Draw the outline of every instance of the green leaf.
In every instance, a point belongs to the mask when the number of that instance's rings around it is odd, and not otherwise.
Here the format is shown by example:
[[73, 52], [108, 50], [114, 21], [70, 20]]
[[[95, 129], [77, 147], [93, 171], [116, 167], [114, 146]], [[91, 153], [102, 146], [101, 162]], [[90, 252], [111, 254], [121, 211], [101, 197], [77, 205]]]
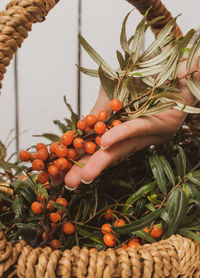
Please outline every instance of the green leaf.
[[12, 206], [12, 209], [15, 214], [15, 219], [18, 220], [22, 217], [23, 213], [23, 201], [21, 196], [17, 196], [14, 200], [11, 206]]
[[33, 223], [18, 223], [14, 224], [21, 230], [24, 231], [32, 232], [36, 232], [38, 225], [39, 224]]
[[6, 160], [5, 159], [7, 155], [7, 151], [5, 146], [1, 140], [0, 143], [0, 157], [2, 160]]
[[179, 164], [182, 170], [181, 172], [182, 172], [181, 178], [182, 177], [186, 174], [186, 159], [185, 154], [182, 147], [181, 147], [177, 145], [178, 151], [179, 152], [177, 156], [176, 156], [179, 161]]
[[129, 44], [128, 43], [126, 33], [126, 23], [129, 16], [132, 11], [130, 11], [126, 16], [122, 24], [121, 32], [120, 36], [120, 40], [121, 46], [125, 53], [126, 52], [130, 54]]
[[146, 29], [154, 24], [164, 18], [166, 17], [164, 16], [160, 16], [158, 17], [157, 17], [153, 19], [146, 23], [146, 28], [145, 26]]
[[169, 225], [170, 225], [170, 224], [172, 220], [169, 214], [168, 214], [164, 209], [160, 215], [160, 217], [163, 221]]
[[7, 201], [7, 202], [12, 203], [13, 201], [8, 197], [2, 193], [0, 193], [0, 199]]
[[113, 80], [108, 77], [105, 72], [102, 68], [101, 65], [98, 70], [98, 72], [101, 84], [107, 95], [110, 99], [113, 99], [113, 97], [116, 85], [116, 80]]
[[200, 193], [196, 186], [192, 185], [193, 184], [188, 184], [188, 189], [190, 193], [192, 198], [198, 207], [200, 208]]
[[87, 237], [93, 241], [99, 243], [99, 244], [103, 244], [103, 243], [100, 239], [100, 238], [85, 230], [80, 228], [77, 228], [77, 230], [78, 234], [82, 236]]
[[[59, 120], [54, 120], [53, 123], [58, 126], [61, 132], [64, 133], [67, 131], [66, 125], [64, 124]], [[56, 141], [58, 141], [57, 139]]]
[[67, 208], [61, 204], [57, 203], [54, 201], [50, 203], [52, 204], [51, 205], [58, 210], [61, 210], [65, 212], [68, 212]]
[[162, 211], [163, 210], [156, 210], [141, 218], [140, 219], [130, 223], [122, 226], [120, 227], [112, 227], [113, 230], [121, 234], [126, 234], [130, 232], [134, 232], [140, 230], [149, 225], [153, 222], [152, 221], [156, 220], [159, 216]]
[[98, 77], [98, 71], [93, 69], [88, 69], [83, 67], [76, 64], [76, 65], [81, 72], [87, 75], [94, 77]]
[[176, 200], [174, 208], [173, 216], [172, 217], [171, 222], [168, 226], [168, 228], [165, 234], [165, 238], [167, 238], [169, 237], [176, 232], [177, 228], [178, 228], [181, 221], [184, 216], [187, 209], [187, 200], [182, 190], [180, 189], [178, 190], [177, 191]]
[[191, 181], [193, 183], [198, 186], [200, 186], [200, 178], [198, 177], [196, 178], [192, 176], [188, 175], [187, 176], [187, 180]]
[[117, 50], [116, 53], [117, 57], [120, 67], [121, 71], [122, 70], [125, 68], [126, 64], [123, 56], [120, 51]]
[[73, 110], [70, 104], [68, 102], [67, 104], [66, 96], [64, 96], [64, 101], [71, 114], [72, 129], [75, 133], [76, 131], [77, 123], [79, 119], [78, 116]]
[[91, 202], [88, 200], [84, 200], [84, 204], [82, 214], [81, 222], [83, 222], [87, 219], [88, 215], [91, 210]]
[[160, 156], [160, 160], [162, 164], [163, 168], [164, 171], [171, 184], [174, 186], [176, 183], [176, 179], [173, 172], [171, 167], [169, 163], [164, 156]]
[[62, 252], [67, 249], [70, 250], [71, 250], [71, 249], [75, 244], [75, 236], [73, 235], [71, 235], [67, 237], [67, 239], [61, 249]]
[[183, 53], [192, 51], [191, 50], [190, 48], [186, 48], [182, 47], [181, 49], [180, 47], [180, 51]]
[[82, 168], [86, 165], [82, 163], [74, 160], [72, 159], [69, 160], [71, 161], [78, 166]]
[[152, 243], [156, 242], [156, 239], [154, 238], [148, 233], [142, 230], [138, 230], [140, 231], [136, 231], [132, 234], [137, 236], [141, 238], [142, 238], [147, 241], [147, 242]]
[[166, 206], [164, 211], [166, 211], [170, 217], [172, 217], [174, 212], [174, 208], [176, 203], [176, 201], [178, 197], [178, 189], [174, 189], [170, 194], [167, 200]]
[[137, 77], [138, 75], [138, 77], [143, 76], [141, 77], [149, 76], [159, 73], [163, 70], [165, 66], [163, 65], [156, 65], [149, 68], [139, 69], [138, 69], [128, 73], [127, 75], [129, 76], [133, 76]]
[[199, 243], [200, 243], [200, 236], [193, 232], [189, 230], [188, 231], [180, 229], [176, 232], [179, 234], [185, 237], [187, 237], [193, 239]]
[[[60, 137], [58, 135], [50, 133], [44, 133], [40, 135], [33, 135], [33, 137], [42, 137], [47, 139], [51, 141], [52, 142], [59, 141], [60, 139]], [[55, 124], [57, 124], [56, 122]]]
[[164, 173], [163, 166], [159, 157], [160, 156], [155, 155], [151, 157], [150, 156], [149, 160], [152, 171], [153, 174], [156, 182], [161, 192], [166, 195], [167, 193], [167, 186], [166, 179]]
[[79, 33], [79, 39], [80, 43], [87, 52], [91, 57], [100, 67], [101, 64], [101, 66], [105, 72], [114, 78], [117, 78], [117, 74], [116, 73], [102, 58], [87, 42]]
[[20, 187], [17, 192], [19, 193], [17, 194], [21, 194], [29, 203], [33, 203], [36, 199], [36, 196], [34, 191], [29, 187], [23, 186], [24, 187]]
[[196, 58], [197, 51], [199, 50], [200, 46], [200, 34], [196, 39], [193, 45], [189, 54], [188, 59], [186, 65], [186, 70], [188, 73], [193, 63], [195, 58]]
[[[187, 113], [198, 114], [200, 113], [200, 109], [196, 107], [191, 106], [180, 103], [178, 101], [174, 100], [173, 100], [176, 104], [176, 106], [174, 106], [174, 110], [175, 109], [186, 112]], [[170, 102], [171, 102], [171, 100], [167, 98], [164, 98], [164, 97], [159, 100], [165, 103]]]
[[131, 194], [125, 203], [125, 204], [129, 206], [124, 206], [122, 210], [122, 214], [123, 213], [127, 212], [131, 204], [132, 206], [136, 201], [142, 197], [146, 196], [148, 193], [154, 191], [156, 184], [157, 183], [153, 182], [143, 186], [135, 192]]
[[39, 183], [37, 185], [37, 195], [40, 196], [41, 194], [46, 198], [44, 199], [48, 200], [48, 196], [49, 198], [48, 193], [48, 192], [44, 185]]

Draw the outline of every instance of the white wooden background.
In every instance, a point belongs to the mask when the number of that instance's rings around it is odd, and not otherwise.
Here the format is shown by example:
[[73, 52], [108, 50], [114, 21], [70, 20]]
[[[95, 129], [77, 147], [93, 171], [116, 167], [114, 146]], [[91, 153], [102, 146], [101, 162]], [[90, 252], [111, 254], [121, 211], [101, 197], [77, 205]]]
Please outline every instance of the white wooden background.
[[[19, 137], [20, 149], [34, 144], [39, 141], [45, 142], [45, 140], [32, 137], [33, 134], [39, 134], [46, 132], [59, 133], [57, 128], [53, 123], [53, 119], [62, 119], [69, 116], [63, 101], [63, 96], [66, 95], [68, 101], [77, 112], [77, 68], [76, 70], [78, 42], [77, 38], [78, 32], [78, 0], [71, 1], [61, 0], [50, 13], [45, 22], [34, 25], [32, 31], [18, 52], [19, 97], [19, 128], [20, 132]], [[124, 0], [81, 0], [82, 10], [81, 16], [82, 18], [82, 34], [87, 40], [104, 58], [113, 67], [117, 67], [115, 52], [118, 48], [120, 51], [119, 37], [122, 21], [126, 14], [133, 8], [129, 3]], [[15, 117], [14, 86], [14, 68], [13, 63], [9, 66], [3, 82], [3, 87], [0, 98], [0, 140], [8, 143], [7, 136], [13, 130], [9, 138], [11, 139], [15, 137]], [[182, 12], [182, 16], [178, 18], [178, 23], [184, 33], [190, 29], [200, 25], [199, 18], [199, 12], [200, 4], [199, 0], [184, 0], [180, 1], [168, 0], [163, 0], [163, 2], [172, 13], [174, 17]], [[84, 115], [88, 113], [94, 104], [98, 93], [99, 83], [97, 79], [82, 75], [81, 98], [81, 113]], [[135, 28], [141, 16], [135, 9], [130, 18], [128, 24], [128, 31], [130, 35]], [[82, 65], [91, 68], [96, 68], [96, 64], [90, 60], [92, 59], [82, 50]], [[15, 151], [15, 141], [9, 146], [9, 154]], [[3, 0], [0, 3], [0, 10], [4, 9], [6, 5], [9, 1]], [[153, 36], [149, 34], [146, 40], [146, 45], [149, 43]]]

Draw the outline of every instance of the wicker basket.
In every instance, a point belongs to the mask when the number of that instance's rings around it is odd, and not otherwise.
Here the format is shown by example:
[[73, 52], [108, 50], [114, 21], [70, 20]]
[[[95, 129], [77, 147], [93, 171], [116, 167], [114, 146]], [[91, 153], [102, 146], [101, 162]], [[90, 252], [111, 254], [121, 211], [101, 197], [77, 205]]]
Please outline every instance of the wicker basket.
[[[2, 231], [0, 231], [0, 277], [26, 277], [31, 278], [36, 277], [45, 278], [64, 277], [62, 278], [75, 277], [101, 277], [105, 278], [114, 277], [139, 277], [148, 278], [152, 277], [156, 278], [171, 277], [200, 277], [200, 244], [190, 239], [175, 235], [166, 240], [162, 240], [156, 243], [150, 244], [146, 244], [136, 249], [129, 248], [125, 250], [120, 248], [116, 250], [110, 248], [105, 251], [98, 252], [93, 249], [74, 247], [70, 250], [66, 250], [62, 252], [58, 250], [53, 250], [49, 247], [43, 248], [30, 248], [23, 240], [14, 245], [7, 241]], [[0, 80], [2, 80], [4, 75], [13, 55], [21, 45], [23, 41], [28, 35], [33, 23], [43, 21], [50, 9], [52, 9], [59, 0], [14, 0], [8, 4], [6, 10], [0, 13]], [[159, 0], [127, 0], [135, 6], [143, 14], [152, 4], [152, 8], [148, 16], [148, 20], [161, 15], [166, 16], [160, 22], [152, 27], [155, 36], [171, 17], [171, 15], [162, 4]], [[177, 24], [173, 30], [176, 36], [180, 36], [181, 32]]]

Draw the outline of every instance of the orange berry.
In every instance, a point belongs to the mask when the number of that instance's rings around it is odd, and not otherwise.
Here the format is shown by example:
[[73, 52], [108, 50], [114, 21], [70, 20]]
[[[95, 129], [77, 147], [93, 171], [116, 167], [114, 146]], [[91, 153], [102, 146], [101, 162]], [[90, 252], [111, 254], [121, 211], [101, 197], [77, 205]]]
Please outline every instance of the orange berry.
[[106, 124], [104, 122], [100, 121], [99, 121], [95, 124], [94, 129], [94, 130], [97, 134], [101, 134], [105, 133], [106, 129]]
[[59, 213], [55, 212], [56, 213], [52, 213], [51, 212], [50, 217], [51, 222], [56, 223], [60, 221], [61, 219], [61, 217]]
[[92, 142], [86, 142], [85, 145], [85, 152], [89, 154], [93, 154], [95, 152], [96, 148], [96, 144]]
[[100, 143], [101, 139], [102, 136], [101, 135], [97, 135], [95, 139], [96, 144], [99, 146], [101, 145], [101, 141]]
[[47, 172], [45, 171], [43, 171], [39, 173], [37, 179], [38, 182], [42, 184], [47, 183], [45, 182], [49, 181], [49, 176]]
[[56, 199], [56, 203], [63, 205], [65, 207], [67, 207], [68, 201], [64, 198], [60, 198], [62, 197]]
[[75, 138], [73, 142], [74, 149], [75, 148], [80, 149], [84, 147], [84, 140], [81, 138]]
[[58, 145], [60, 145], [60, 143], [58, 142], [54, 142], [50, 145], [49, 150], [50, 152], [54, 154], [55, 154], [55, 150]]
[[148, 233], [149, 233], [149, 228], [145, 227], [147, 228], [143, 228], [142, 230]]
[[44, 208], [42, 204], [40, 202], [36, 201], [31, 204], [31, 208], [35, 215], [36, 214], [41, 214], [42, 213]]
[[37, 198], [38, 201], [45, 201], [46, 199], [44, 195], [42, 194], [40, 194]]
[[87, 126], [92, 127], [94, 126], [97, 121], [97, 120], [96, 116], [92, 114], [88, 114], [85, 118], [86, 124], [87, 122]]
[[116, 227], [118, 227], [122, 226], [126, 224], [124, 220], [122, 219], [117, 219], [114, 223], [115, 228]]
[[70, 159], [75, 159], [77, 155], [77, 151], [76, 153], [75, 149], [71, 148], [68, 149], [67, 158]]
[[56, 166], [61, 170], [66, 170], [68, 165], [68, 160], [65, 158], [58, 158], [55, 163], [55, 167]]
[[59, 168], [58, 167], [54, 165], [50, 165], [48, 168], [48, 173], [53, 177], [55, 177], [59, 175]]
[[23, 150], [19, 152], [19, 159], [24, 162], [29, 161], [31, 159], [31, 155], [30, 152], [26, 151], [27, 150]]
[[44, 149], [40, 149], [37, 153], [37, 159], [39, 159], [43, 161], [47, 160], [47, 159], [49, 155], [48, 150], [43, 148]]
[[86, 129], [87, 125], [86, 121], [84, 119], [80, 119], [77, 123], [77, 127], [78, 129], [83, 131], [84, 130]]
[[52, 211], [56, 209], [52, 206], [52, 204], [53, 200], [50, 200], [47, 204], [46, 208], [47, 208], [48, 211]]
[[39, 159], [35, 159], [34, 161], [33, 159], [32, 166], [33, 170], [40, 171], [40, 170], [44, 170], [45, 166], [44, 162], [43, 161]]
[[37, 153], [31, 153], [31, 157], [30, 160], [32, 161], [36, 159], [37, 157]]
[[160, 238], [163, 234], [163, 229], [158, 227], [154, 226], [151, 232], [150, 233], [152, 237], [156, 238]]
[[114, 217], [112, 216], [113, 210], [111, 209], [107, 209], [105, 214], [104, 215], [104, 219], [109, 220], [110, 220]]
[[136, 248], [140, 246], [141, 246], [141, 244], [133, 240], [130, 240], [128, 243], [128, 247]]
[[54, 229], [56, 229], [54, 228], [58, 225], [55, 223], [51, 222], [51, 228]]
[[73, 165], [71, 161], [68, 161], [68, 165], [66, 170], [72, 169], [71, 168]]
[[43, 232], [42, 237], [43, 241], [46, 237], [46, 232]]
[[102, 110], [98, 112], [97, 119], [100, 121], [105, 121], [109, 116], [109, 112], [105, 110]]
[[108, 223], [104, 224], [101, 226], [101, 231], [103, 234], [110, 233], [112, 232], [111, 225]]
[[65, 157], [67, 155], [68, 151], [67, 147], [65, 145], [61, 144], [62, 145], [58, 145], [55, 150], [56, 155], [59, 157]]
[[133, 238], [135, 237], [131, 238], [131, 241], [134, 241], [140, 243], [139, 239], [137, 238]]
[[53, 239], [53, 241], [52, 239], [50, 243], [52, 247], [52, 248], [57, 249], [61, 247], [60, 241], [55, 239]]
[[118, 125], [122, 123], [120, 120], [114, 120], [112, 123], [113, 127]]
[[127, 249], [128, 247], [129, 246], [125, 243], [122, 243], [122, 247], [123, 249]]
[[116, 241], [115, 237], [111, 234], [110, 233], [106, 233], [103, 238], [104, 243], [109, 247], [113, 247], [115, 245]]
[[116, 112], [117, 111], [121, 110], [122, 106], [122, 102], [118, 99], [114, 99], [112, 100], [111, 100], [110, 104], [109, 104], [112, 111]]
[[46, 186], [45, 184], [45, 189], [49, 190], [53, 187], [49, 184], [47, 184]]
[[68, 222], [66, 222], [62, 225], [62, 229], [63, 233], [67, 234], [65, 235], [70, 235], [74, 233], [75, 231], [75, 227], [72, 223]]
[[47, 149], [47, 146], [43, 143], [38, 143], [36, 146], [36, 150], [39, 151], [39, 150], [45, 148], [43, 149]]
[[61, 144], [62, 143], [64, 145], [70, 145], [71, 144], [73, 140], [73, 136], [69, 133], [68, 134], [66, 133], [64, 134], [60, 137]]
[[92, 128], [88, 127], [85, 129], [85, 133], [87, 134], [91, 132], [92, 130]]
[[68, 134], [72, 136], [73, 138], [75, 136], [75, 132], [71, 130], [69, 130], [64, 134]]

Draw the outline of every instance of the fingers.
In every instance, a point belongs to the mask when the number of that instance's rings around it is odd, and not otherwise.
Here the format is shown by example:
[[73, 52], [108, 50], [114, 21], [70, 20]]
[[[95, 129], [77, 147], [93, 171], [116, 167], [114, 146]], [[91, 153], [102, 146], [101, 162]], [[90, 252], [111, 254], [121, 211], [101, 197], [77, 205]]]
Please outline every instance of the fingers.
[[104, 149], [114, 144], [123, 140], [140, 136], [146, 136], [157, 135], [161, 137], [166, 137], [166, 135], [177, 131], [185, 117], [183, 112], [170, 109], [170, 110], [160, 113], [156, 115], [147, 117], [143, 117], [128, 121], [114, 127], [108, 131], [102, 136], [101, 141], [101, 145]]
[[144, 137], [139, 137], [132, 139], [128, 139], [121, 142], [115, 144], [105, 151], [101, 149], [89, 157], [84, 157], [85, 165], [83, 168], [76, 168], [79, 166], [74, 166], [65, 177], [65, 181], [68, 187], [73, 188], [78, 186], [82, 181], [89, 182], [95, 178], [106, 168], [111, 165], [124, 159], [131, 154], [136, 152], [152, 144], [159, 144], [164, 140], [157, 136], [146, 136]]

